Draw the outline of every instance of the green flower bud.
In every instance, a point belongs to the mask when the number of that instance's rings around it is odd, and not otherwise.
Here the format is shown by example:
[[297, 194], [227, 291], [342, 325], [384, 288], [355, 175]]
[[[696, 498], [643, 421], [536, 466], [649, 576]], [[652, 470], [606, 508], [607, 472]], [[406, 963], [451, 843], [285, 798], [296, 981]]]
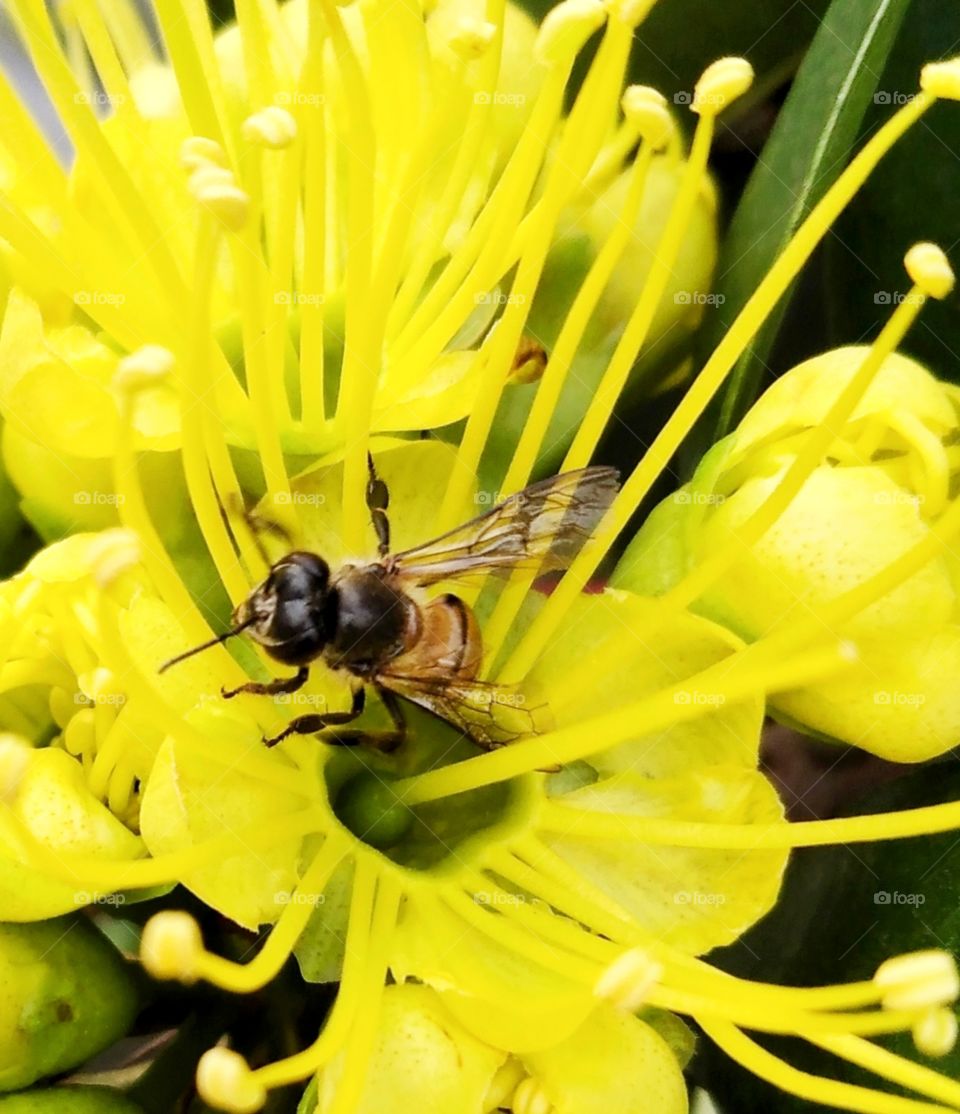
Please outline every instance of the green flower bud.
[[[667, 590], [704, 560], [734, 545], [740, 549], [735, 561], [705, 590], [695, 607], [749, 641], [869, 579], [929, 536], [931, 524], [943, 510], [955, 480], [957, 417], [952, 390], [903, 355], [891, 355], [793, 499], [769, 529], [747, 547], [738, 541], [746, 523], [772, 493], [862, 361], [867, 349], [843, 347], [806, 362], [779, 379], [756, 403], [734, 434], [706, 455], [689, 485], [668, 498], [652, 514], [621, 562], [615, 582], [654, 595]], [[824, 681], [771, 697], [773, 712], [820, 735], [848, 742], [895, 761], [919, 761], [945, 752], [960, 735], [960, 709], [954, 681], [960, 664], [960, 565], [950, 547], [850, 619], [836, 633], [856, 644], [859, 663]]]
[[143, 1114], [142, 1107], [121, 1092], [108, 1087], [84, 1086], [60, 1086], [26, 1091], [0, 1098], [0, 1114]]
[[79, 1065], [123, 1035], [135, 1013], [137, 1001], [133, 982], [126, 966], [109, 942], [87, 920], [66, 918], [29, 925], [0, 924], [0, 1089], [13, 1090]]
[[[376, 1046], [368, 1066], [362, 1098], [354, 1114], [379, 1114], [386, 1110], [415, 1111], [419, 1114], [484, 1114], [487, 1108], [484, 1101], [499, 1067], [506, 1059], [505, 1053], [482, 1043], [461, 1026], [444, 1008], [438, 995], [427, 987], [410, 984], [390, 986], [384, 991]], [[341, 1056], [318, 1076], [314, 1110], [321, 1114], [328, 1109], [342, 1066]]]

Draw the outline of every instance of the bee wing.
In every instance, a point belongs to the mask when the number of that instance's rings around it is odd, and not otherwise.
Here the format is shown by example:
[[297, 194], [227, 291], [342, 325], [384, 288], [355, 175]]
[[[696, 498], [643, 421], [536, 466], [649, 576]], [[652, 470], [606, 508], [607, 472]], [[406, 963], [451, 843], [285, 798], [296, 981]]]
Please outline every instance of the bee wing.
[[552, 725], [546, 704], [533, 704], [518, 686], [500, 685], [474, 680], [392, 674], [387, 671], [377, 674], [377, 683], [448, 722], [481, 747], [492, 749], [549, 729]]
[[508, 573], [515, 569], [546, 572], [567, 568], [612, 502], [620, 484], [617, 470], [606, 467], [591, 467], [558, 475], [531, 485], [480, 516], [426, 544], [391, 556], [394, 573], [422, 585], [486, 573]]

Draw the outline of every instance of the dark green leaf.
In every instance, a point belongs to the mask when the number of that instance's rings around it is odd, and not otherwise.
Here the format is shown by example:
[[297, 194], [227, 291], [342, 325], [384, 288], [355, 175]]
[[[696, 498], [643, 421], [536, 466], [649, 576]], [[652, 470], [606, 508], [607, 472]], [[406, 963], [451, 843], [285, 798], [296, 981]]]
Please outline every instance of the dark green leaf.
[[[792, 88], [738, 206], [721, 254], [717, 292], [723, 297], [704, 333], [709, 347], [723, 334], [804, 218], [847, 163], [910, 0], [834, 0], [803, 62]], [[715, 425], [715, 437], [723, 436], [733, 428], [758, 391], [784, 309], [790, 298], [789, 291], [733, 370]]]
[[[869, 979], [886, 958], [918, 949], [943, 948], [960, 953], [960, 842], [955, 831], [937, 836], [799, 851], [793, 856], [778, 906], [740, 942], [714, 957], [722, 966], [746, 977], [792, 985], [820, 985]], [[707, 1047], [698, 1066], [708, 1087], [732, 1114], [810, 1114], [831, 1109], [788, 1098], [745, 1073], [716, 1050]], [[874, 814], [960, 799], [960, 770], [951, 759], [904, 778], [871, 795], [857, 812]], [[894, 1087], [802, 1042], [763, 1038], [763, 1043], [790, 1062], [808, 1072], [893, 1091]], [[917, 1053], [908, 1034], [882, 1041], [891, 1050], [954, 1078], [960, 1077], [960, 1049], [939, 1060], [927, 1060]]]
[[[952, 256], [955, 267], [960, 264], [957, 246], [960, 229], [960, 105], [944, 102], [931, 109], [919, 124], [886, 156], [838, 226], [825, 251], [828, 282], [823, 294], [832, 309], [826, 320], [826, 344], [840, 344], [875, 335], [890, 311], [892, 296], [908, 286], [902, 262], [905, 249], [918, 240], [935, 240]], [[866, 127], [872, 128], [917, 89], [918, 75], [923, 63], [960, 53], [960, 5], [933, 0], [913, 0], [909, 17], [901, 31], [880, 82], [876, 106], [867, 114]], [[902, 346], [940, 376], [960, 383], [960, 301], [955, 293], [943, 303], [930, 303]]]

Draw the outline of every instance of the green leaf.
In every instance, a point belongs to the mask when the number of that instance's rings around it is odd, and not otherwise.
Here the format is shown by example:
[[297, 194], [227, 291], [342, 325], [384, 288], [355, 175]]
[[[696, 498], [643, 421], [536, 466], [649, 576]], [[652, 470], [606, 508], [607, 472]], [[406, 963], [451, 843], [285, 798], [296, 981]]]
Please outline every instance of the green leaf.
[[[705, 350], [712, 348], [731, 323], [804, 218], [844, 168], [857, 140], [863, 118], [876, 90], [880, 75], [910, 0], [834, 0], [803, 62], [792, 88], [736, 210], [721, 254], [717, 292], [720, 296], [716, 310], [704, 331]], [[717, 416], [713, 415], [716, 439], [730, 432], [758, 392], [774, 340], [791, 295], [789, 290], [734, 368]]]
[[[750, 60], [758, 76], [756, 96], [782, 83], [793, 72], [828, 6], [828, 0], [810, 0], [797, 4], [781, 0], [728, 0], [724, 3], [706, 3], [702, 0], [660, 0], [639, 28], [630, 65], [630, 81], [652, 85], [673, 102], [684, 103], [678, 94], [689, 94], [702, 71], [715, 60], [726, 55], [746, 55]], [[557, 0], [520, 0], [520, 5], [539, 21]]]
[[[945, 948], [960, 955], [960, 845], [955, 831], [929, 837], [796, 851], [776, 908], [737, 944], [713, 956], [720, 966], [743, 976], [788, 985], [821, 985], [869, 979], [884, 960], [900, 953], [929, 948]], [[810, 1114], [833, 1109], [788, 1098], [731, 1063], [715, 1048], [705, 1047], [698, 1067], [704, 1082], [731, 1114]], [[865, 814], [931, 805], [960, 798], [960, 772], [951, 761], [932, 765], [870, 795], [856, 811]], [[802, 1070], [897, 1093], [906, 1093], [826, 1053], [798, 1041], [761, 1038], [764, 1045]], [[960, 1078], [960, 1048], [935, 1061], [918, 1054], [908, 1033], [882, 1040], [886, 1048], [953, 1078]]]
[[[960, 193], [960, 106], [946, 101], [934, 106], [917, 126], [885, 157], [835, 229], [836, 233], [825, 246], [826, 283], [822, 294], [830, 312], [823, 317], [826, 330], [822, 343], [833, 345], [875, 335], [891, 310], [893, 297], [909, 288], [903, 265], [904, 252], [917, 240], [933, 240], [950, 254], [955, 267], [959, 267], [957, 198]], [[932, 0], [915, 0], [880, 80], [876, 103], [867, 115], [864, 128], [871, 129], [918, 89], [918, 73], [924, 63], [956, 55], [960, 41], [960, 5]], [[923, 362], [938, 376], [960, 383], [960, 316], [956, 294], [941, 303], [931, 302], [924, 308], [921, 320], [909, 333], [902, 348]]]

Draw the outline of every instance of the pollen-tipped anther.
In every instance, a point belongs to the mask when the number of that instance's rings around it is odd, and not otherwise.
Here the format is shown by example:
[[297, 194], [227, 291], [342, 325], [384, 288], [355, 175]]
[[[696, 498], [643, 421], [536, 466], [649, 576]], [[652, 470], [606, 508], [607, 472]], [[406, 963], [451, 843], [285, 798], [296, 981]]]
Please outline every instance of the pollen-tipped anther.
[[603, 972], [595, 984], [594, 991], [596, 997], [605, 998], [624, 1011], [632, 1013], [645, 1004], [651, 990], [661, 978], [663, 973], [663, 966], [639, 947], [624, 953]]
[[242, 135], [245, 140], [275, 150], [283, 149], [290, 146], [295, 141], [297, 134], [297, 123], [292, 114], [285, 108], [274, 105], [268, 106], [246, 118], [242, 125]]
[[227, 157], [221, 145], [213, 139], [201, 136], [191, 136], [183, 141], [180, 151], [180, 162], [185, 169], [192, 171], [208, 164], [227, 168]]
[[234, 1114], [252, 1114], [262, 1108], [266, 1100], [266, 1091], [257, 1080], [246, 1061], [241, 1055], [227, 1048], [216, 1047], [207, 1051], [199, 1061], [196, 1074], [197, 1089], [202, 1099], [211, 1107]]
[[958, 1022], [955, 1013], [949, 1008], [942, 1007], [930, 1011], [922, 1016], [914, 1025], [911, 1032], [915, 1047], [921, 1054], [931, 1057], [942, 1057], [952, 1051], [956, 1044], [958, 1033]]
[[187, 985], [197, 979], [197, 960], [203, 950], [203, 942], [199, 927], [195, 919], [186, 912], [171, 910], [157, 913], [146, 924], [141, 937], [140, 958], [145, 969], [155, 978], [179, 981]]
[[535, 44], [535, 56], [542, 64], [551, 65], [568, 60], [580, 50], [586, 41], [606, 20], [606, 10], [600, 0], [562, 0], [562, 2], [548, 12], [540, 27]]
[[948, 60], [926, 64], [921, 71], [920, 84], [922, 89], [936, 97], [953, 100], [960, 100], [960, 56]]
[[155, 385], [168, 377], [175, 364], [175, 357], [169, 349], [158, 345], [145, 345], [119, 360], [113, 380], [114, 386], [122, 391], [134, 392]]
[[667, 145], [675, 131], [674, 121], [665, 98], [661, 93], [652, 87], [641, 85], [630, 85], [624, 92], [621, 99], [621, 106], [625, 118], [641, 138], [655, 149], [660, 149]]
[[451, 50], [464, 62], [472, 62], [482, 57], [489, 48], [496, 35], [497, 27], [495, 23], [477, 19], [464, 15], [455, 24], [451, 31], [448, 41]]
[[742, 57], [726, 57], [716, 61], [706, 68], [695, 86], [692, 107], [692, 111], [699, 114], [718, 114], [746, 92], [752, 85], [754, 78], [754, 72], [750, 63]]
[[938, 245], [928, 242], [921, 242], [912, 246], [905, 255], [905, 267], [911, 279], [928, 296], [938, 299], [943, 299], [949, 295], [955, 285], [955, 276], [947, 256]]
[[190, 191], [197, 201], [206, 208], [227, 228], [234, 231], [239, 230], [245, 222], [249, 206], [249, 196], [238, 186], [232, 173], [227, 169], [210, 164], [200, 166], [191, 174], [188, 183]]
[[954, 1003], [960, 993], [960, 978], [954, 958], [950, 953], [936, 948], [890, 958], [878, 968], [873, 981], [883, 993], [882, 1004], [886, 1010], [912, 1010], [933, 1009]]

